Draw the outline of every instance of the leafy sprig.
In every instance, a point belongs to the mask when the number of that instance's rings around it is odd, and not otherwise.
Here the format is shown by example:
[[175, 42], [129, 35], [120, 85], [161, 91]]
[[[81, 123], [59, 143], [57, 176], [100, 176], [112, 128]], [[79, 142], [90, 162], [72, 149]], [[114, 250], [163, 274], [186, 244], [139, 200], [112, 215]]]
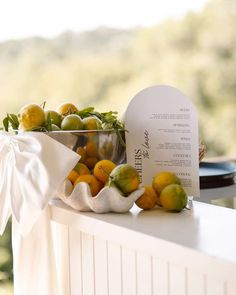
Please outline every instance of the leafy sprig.
[[[123, 137], [123, 133], [125, 130], [123, 122], [120, 122], [122, 121], [118, 119], [118, 112], [111, 111], [107, 112], [100, 112], [96, 111], [94, 107], [88, 107], [76, 112], [82, 119], [87, 117], [94, 116], [98, 118], [101, 122], [104, 130], [114, 130], [117, 134], [121, 143], [121, 144], [125, 146], [125, 142]], [[14, 114], [7, 114], [7, 115], [3, 120], [3, 127], [7, 133], [10, 129], [14, 130], [18, 130], [19, 126], [19, 123], [18, 116]], [[33, 128], [27, 131], [38, 131], [45, 132], [52, 131], [52, 122], [50, 113], [48, 113], [45, 123], [42, 126], [38, 126]], [[45, 106], [46, 102], [44, 101], [42, 105], [43, 109]]]
[[13, 130], [17, 130], [19, 126], [19, 121], [17, 115], [13, 114], [7, 114], [7, 115], [3, 120], [3, 126], [5, 130], [6, 131], [8, 132], [11, 127]]
[[77, 112], [78, 114], [82, 119], [86, 117], [93, 116], [97, 117], [102, 123], [102, 127], [103, 126], [105, 130], [115, 130], [122, 145], [125, 146], [125, 142], [122, 135], [123, 131], [125, 131], [124, 125], [118, 118], [118, 112], [111, 111], [107, 112], [99, 112], [95, 111], [94, 107], [88, 107], [86, 108], [81, 110]]

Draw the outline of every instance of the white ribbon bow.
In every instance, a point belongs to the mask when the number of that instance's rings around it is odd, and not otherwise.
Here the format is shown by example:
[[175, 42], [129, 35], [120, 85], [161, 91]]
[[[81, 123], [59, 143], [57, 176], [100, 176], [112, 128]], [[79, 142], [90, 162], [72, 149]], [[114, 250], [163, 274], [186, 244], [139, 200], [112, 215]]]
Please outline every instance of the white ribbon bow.
[[0, 236], [4, 231], [5, 227], [9, 217], [12, 214], [19, 225], [23, 236], [28, 233], [50, 199], [55, 195], [58, 188], [80, 158], [80, 156], [65, 146], [51, 138], [45, 134], [38, 132], [26, 132], [19, 135], [11, 135], [5, 131], [0, 134]]

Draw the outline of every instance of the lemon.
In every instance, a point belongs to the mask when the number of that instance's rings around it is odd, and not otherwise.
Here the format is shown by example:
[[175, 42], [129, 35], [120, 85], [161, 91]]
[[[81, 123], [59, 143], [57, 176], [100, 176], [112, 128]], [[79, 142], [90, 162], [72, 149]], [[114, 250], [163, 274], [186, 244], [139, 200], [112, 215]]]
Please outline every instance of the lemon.
[[138, 189], [140, 182], [140, 178], [138, 173], [136, 169], [130, 165], [128, 164], [121, 164], [117, 166], [111, 171], [111, 172], [109, 176], [109, 186], [114, 186], [119, 189], [124, 196], [126, 196], [137, 189]]
[[61, 129], [64, 130], [82, 130], [83, 128], [83, 124], [82, 120], [79, 115], [75, 114], [71, 114], [64, 117], [64, 118], [61, 123]]
[[40, 127], [45, 123], [45, 113], [43, 109], [39, 105], [35, 104], [27, 104], [20, 109], [18, 116], [20, 125], [19, 124], [19, 129], [24, 130], [31, 130], [35, 128]]
[[160, 195], [160, 200], [163, 207], [165, 209], [169, 211], [172, 211], [179, 212], [187, 206], [187, 202], [188, 200], [187, 195], [182, 186], [178, 184], [169, 184], [171, 185], [167, 185], [162, 191]]
[[154, 176], [152, 183], [152, 187], [159, 195], [161, 192], [167, 185], [172, 184], [181, 184], [180, 181], [180, 180], [174, 173], [167, 171], [163, 171], [158, 173]]
[[77, 107], [72, 103], [68, 102], [65, 102], [61, 104], [57, 107], [56, 111], [61, 115], [64, 116], [71, 114], [77, 113], [78, 111]]
[[83, 119], [84, 129], [87, 130], [97, 130], [101, 129], [101, 121], [97, 118], [93, 116], [89, 116], [91, 117], [87, 117]]
[[51, 123], [58, 126], [59, 128], [61, 125], [62, 118], [61, 115], [59, 113], [53, 110], [47, 110], [46, 112], [45, 110], [46, 117], [47, 119], [50, 114]]
[[50, 126], [52, 127], [52, 131], [61, 131], [61, 130], [57, 125], [53, 124]]

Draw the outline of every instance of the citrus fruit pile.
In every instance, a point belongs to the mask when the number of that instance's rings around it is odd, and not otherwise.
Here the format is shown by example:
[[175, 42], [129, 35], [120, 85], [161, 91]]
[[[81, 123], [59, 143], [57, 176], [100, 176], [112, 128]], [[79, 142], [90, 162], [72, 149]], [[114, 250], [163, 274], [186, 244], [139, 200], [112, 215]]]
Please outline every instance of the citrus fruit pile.
[[122, 196], [127, 197], [131, 193], [139, 188], [140, 182], [138, 173], [135, 168], [134, 168], [128, 164], [121, 164], [117, 165], [110, 160], [103, 159], [97, 162], [94, 167], [92, 171], [83, 163], [79, 162], [77, 164], [67, 177], [68, 180], [70, 180], [74, 187], [80, 182], [84, 182], [89, 185], [92, 196], [96, 196], [99, 192], [104, 186], [116, 187], [120, 192]]
[[5, 130], [7, 131], [10, 129], [26, 131], [46, 131], [69, 130], [95, 130], [120, 129], [124, 129], [123, 123], [117, 118], [117, 112], [110, 111], [102, 113], [95, 110], [94, 107], [88, 107], [84, 109], [80, 109], [74, 104], [70, 102], [66, 102], [61, 104], [54, 110], [45, 110], [46, 103], [42, 106], [33, 103], [25, 105], [19, 110], [18, 114], [9, 114], [4, 118], [3, 123]]
[[[79, 182], [84, 182], [88, 184], [90, 188], [91, 194], [94, 198], [104, 186], [114, 187], [119, 190], [120, 194], [124, 197], [128, 197], [132, 192], [140, 188], [140, 178], [136, 169], [132, 166], [126, 163], [117, 165], [109, 160], [101, 160], [97, 162], [92, 170], [87, 167], [84, 163], [78, 162], [77, 164], [67, 177], [75, 187]], [[144, 188], [144, 192], [135, 202], [138, 207], [145, 210], [153, 209], [157, 205], [162, 207], [166, 210], [175, 212], [179, 212], [186, 208], [188, 199], [186, 193], [181, 185], [180, 180], [173, 172], [163, 171], [156, 174], [153, 178], [152, 185], [143, 185]]]
[[111, 159], [114, 152], [112, 138], [107, 136], [102, 142], [98, 142], [96, 138], [96, 133], [92, 133], [91, 130], [108, 130], [107, 128], [111, 129], [116, 132], [121, 145], [125, 146], [124, 140], [121, 131], [124, 131], [123, 123], [117, 118], [117, 112], [110, 111], [102, 113], [97, 111], [92, 107], [88, 107], [84, 109], [79, 110], [77, 106], [70, 102], [66, 102], [59, 105], [55, 110], [45, 109], [46, 105], [42, 106], [33, 103], [25, 105], [20, 109], [17, 115], [13, 114], [8, 114], [6, 118], [3, 120], [3, 124], [6, 131], [10, 129], [24, 131], [37, 131], [41, 132], [58, 131], [75, 131], [88, 130], [88, 133], [83, 133], [83, 141], [76, 151], [81, 157], [80, 162], [86, 165], [91, 170], [100, 159]]
[[153, 208], [158, 205], [169, 211], [178, 212], [182, 211], [187, 205], [188, 200], [187, 195], [182, 186], [180, 180], [174, 173], [167, 171], [161, 171], [154, 176], [152, 181], [152, 185], [148, 186], [144, 186], [145, 190], [144, 194], [135, 202], [137, 206], [143, 209], [149, 210]]

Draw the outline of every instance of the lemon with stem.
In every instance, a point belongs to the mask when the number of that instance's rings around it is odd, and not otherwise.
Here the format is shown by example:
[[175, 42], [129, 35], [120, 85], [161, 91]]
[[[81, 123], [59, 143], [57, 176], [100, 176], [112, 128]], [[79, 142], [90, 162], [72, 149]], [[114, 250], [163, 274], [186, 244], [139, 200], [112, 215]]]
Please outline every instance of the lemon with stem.
[[18, 115], [19, 121], [19, 129], [24, 130], [32, 130], [41, 127], [45, 123], [45, 119], [46, 119], [45, 113], [42, 107], [36, 104], [27, 104], [21, 108]]

